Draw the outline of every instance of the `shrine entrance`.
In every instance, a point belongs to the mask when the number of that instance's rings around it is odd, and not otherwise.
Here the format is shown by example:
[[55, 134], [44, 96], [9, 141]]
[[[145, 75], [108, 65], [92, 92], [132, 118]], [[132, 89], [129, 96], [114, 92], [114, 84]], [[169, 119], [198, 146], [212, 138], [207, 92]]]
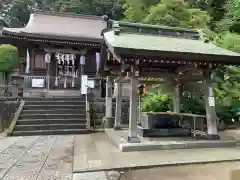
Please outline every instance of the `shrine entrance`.
[[65, 53], [55, 52], [57, 53], [53, 54], [53, 61], [51, 67], [51, 83], [50, 87], [53, 89], [80, 89], [80, 85], [79, 68], [78, 62], [75, 54], [71, 54]]

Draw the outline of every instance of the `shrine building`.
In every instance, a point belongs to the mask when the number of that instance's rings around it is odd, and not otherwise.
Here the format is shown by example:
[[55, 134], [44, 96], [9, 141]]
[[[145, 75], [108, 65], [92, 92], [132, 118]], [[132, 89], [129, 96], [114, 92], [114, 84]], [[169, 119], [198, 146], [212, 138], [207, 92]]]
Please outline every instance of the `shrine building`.
[[[30, 15], [30, 18], [26, 26], [22, 28], [3, 28], [1, 42], [7, 44], [11, 44], [18, 47], [19, 53], [23, 60], [19, 68], [18, 73], [22, 78], [25, 77], [24, 87], [25, 89], [38, 88], [46, 88], [46, 83], [42, 84], [45, 80], [46, 76], [49, 76], [49, 89], [66, 89], [79, 90], [81, 82], [81, 74], [85, 74], [91, 77], [95, 77], [98, 66], [97, 63], [100, 57], [100, 49], [102, 41], [101, 32], [105, 28], [106, 24], [103, 22], [101, 17], [93, 16], [62, 14], [63, 13], [41, 12], [36, 12]], [[42, 81], [37, 80], [38, 79], [42, 79]]]

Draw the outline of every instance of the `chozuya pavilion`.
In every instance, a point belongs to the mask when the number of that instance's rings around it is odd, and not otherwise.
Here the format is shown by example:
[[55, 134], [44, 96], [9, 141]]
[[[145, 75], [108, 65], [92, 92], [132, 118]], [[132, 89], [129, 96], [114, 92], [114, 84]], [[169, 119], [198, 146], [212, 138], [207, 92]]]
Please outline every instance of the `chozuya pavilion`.
[[[205, 89], [204, 95], [206, 112], [207, 126], [207, 139], [218, 139], [214, 95], [212, 84], [212, 71], [220, 65], [240, 65], [240, 54], [229, 51], [218, 47], [210, 43], [206, 43], [202, 37], [200, 32], [196, 30], [142, 24], [114, 21], [105, 17], [107, 24], [107, 28], [102, 31], [104, 42], [101, 51], [101, 64], [100, 73], [107, 77], [107, 86], [111, 86], [111, 76], [119, 76], [116, 80], [117, 86], [115, 121], [114, 129], [119, 129], [121, 118], [121, 109], [122, 99], [121, 94], [122, 90], [122, 82], [130, 82], [130, 90], [129, 129], [124, 142], [140, 142], [138, 135], [139, 128], [137, 124], [137, 120], [139, 116], [138, 111], [138, 87], [140, 83], [146, 82], [146, 79], [156, 79], [153, 81], [165, 81], [172, 85], [175, 93], [174, 98], [174, 113], [180, 113], [179, 85], [192, 81], [200, 81]], [[111, 107], [111, 89], [108, 88], [106, 101], [106, 119], [110, 121], [112, 116]], [[117, 131], [111, 131], [114, 137]]]

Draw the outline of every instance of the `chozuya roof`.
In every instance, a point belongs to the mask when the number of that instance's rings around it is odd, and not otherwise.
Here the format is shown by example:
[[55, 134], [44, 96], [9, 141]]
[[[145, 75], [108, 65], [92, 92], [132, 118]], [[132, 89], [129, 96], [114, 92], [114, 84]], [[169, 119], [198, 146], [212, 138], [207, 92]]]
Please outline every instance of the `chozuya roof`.
[[[203, 61], [208, 60], [212, 60], [217, 62], [224, 61], [234, 62], [240, 64], [240, 54], [220, 48], [210, 43], [206, 43], [202, 40], [200, 32], [196, 30], [159, 26], [142, 24], [134, 23], [120, 22], [109, 20], [108, 29], [103, 32], [104, 39], [107, 45], [115, 51], [115, 53], [126, 54], [131, 54], [137, 55], [141, 53], [142, 56], [150, 56], [154, 53], [155, 57], [161, 57], [161, 55], [167, 55], [168, 58], [181, 58], [180, 56], [184, 55], [185, 60], [196, 60], [198, 59]], [[201, 59], [203, 57], [207, 59]]]
[[103, 22], [102, 18], [97, 16], [75, 15], [59, 13], [47, 12], [37, 12], [30, 15], [29, 21], [26, 27], [20, 28], [3, 28], [3, 35], [17, 35], [24, 36], [37, 37], [42, 38], [40, 37], [63, 40], [66, 39], [71, 40], [75, 40], [88, 39], [94, 41], [99, 41], [102, 39], [101, 35], [101, 31], [105, 28], [106, 24]]

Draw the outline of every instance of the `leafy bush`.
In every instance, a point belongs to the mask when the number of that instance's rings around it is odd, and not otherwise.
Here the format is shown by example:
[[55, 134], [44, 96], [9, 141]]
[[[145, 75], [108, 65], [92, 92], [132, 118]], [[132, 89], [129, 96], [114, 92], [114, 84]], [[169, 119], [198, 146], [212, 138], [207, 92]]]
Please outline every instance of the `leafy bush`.
[[144, 112], [165, 112], [171, 110], [172, 105], [172, 101], [169, 95], [165, 94], [159, 94], [161, 95], [156, 95], [144, 97], [142, 100], [141, 105], [141, 111]]
[[9, 73], [11, 73], [19, 64], [19, 60], [18, 51], [16, 47], [11, 45], [0, 45], [0, 72]]

